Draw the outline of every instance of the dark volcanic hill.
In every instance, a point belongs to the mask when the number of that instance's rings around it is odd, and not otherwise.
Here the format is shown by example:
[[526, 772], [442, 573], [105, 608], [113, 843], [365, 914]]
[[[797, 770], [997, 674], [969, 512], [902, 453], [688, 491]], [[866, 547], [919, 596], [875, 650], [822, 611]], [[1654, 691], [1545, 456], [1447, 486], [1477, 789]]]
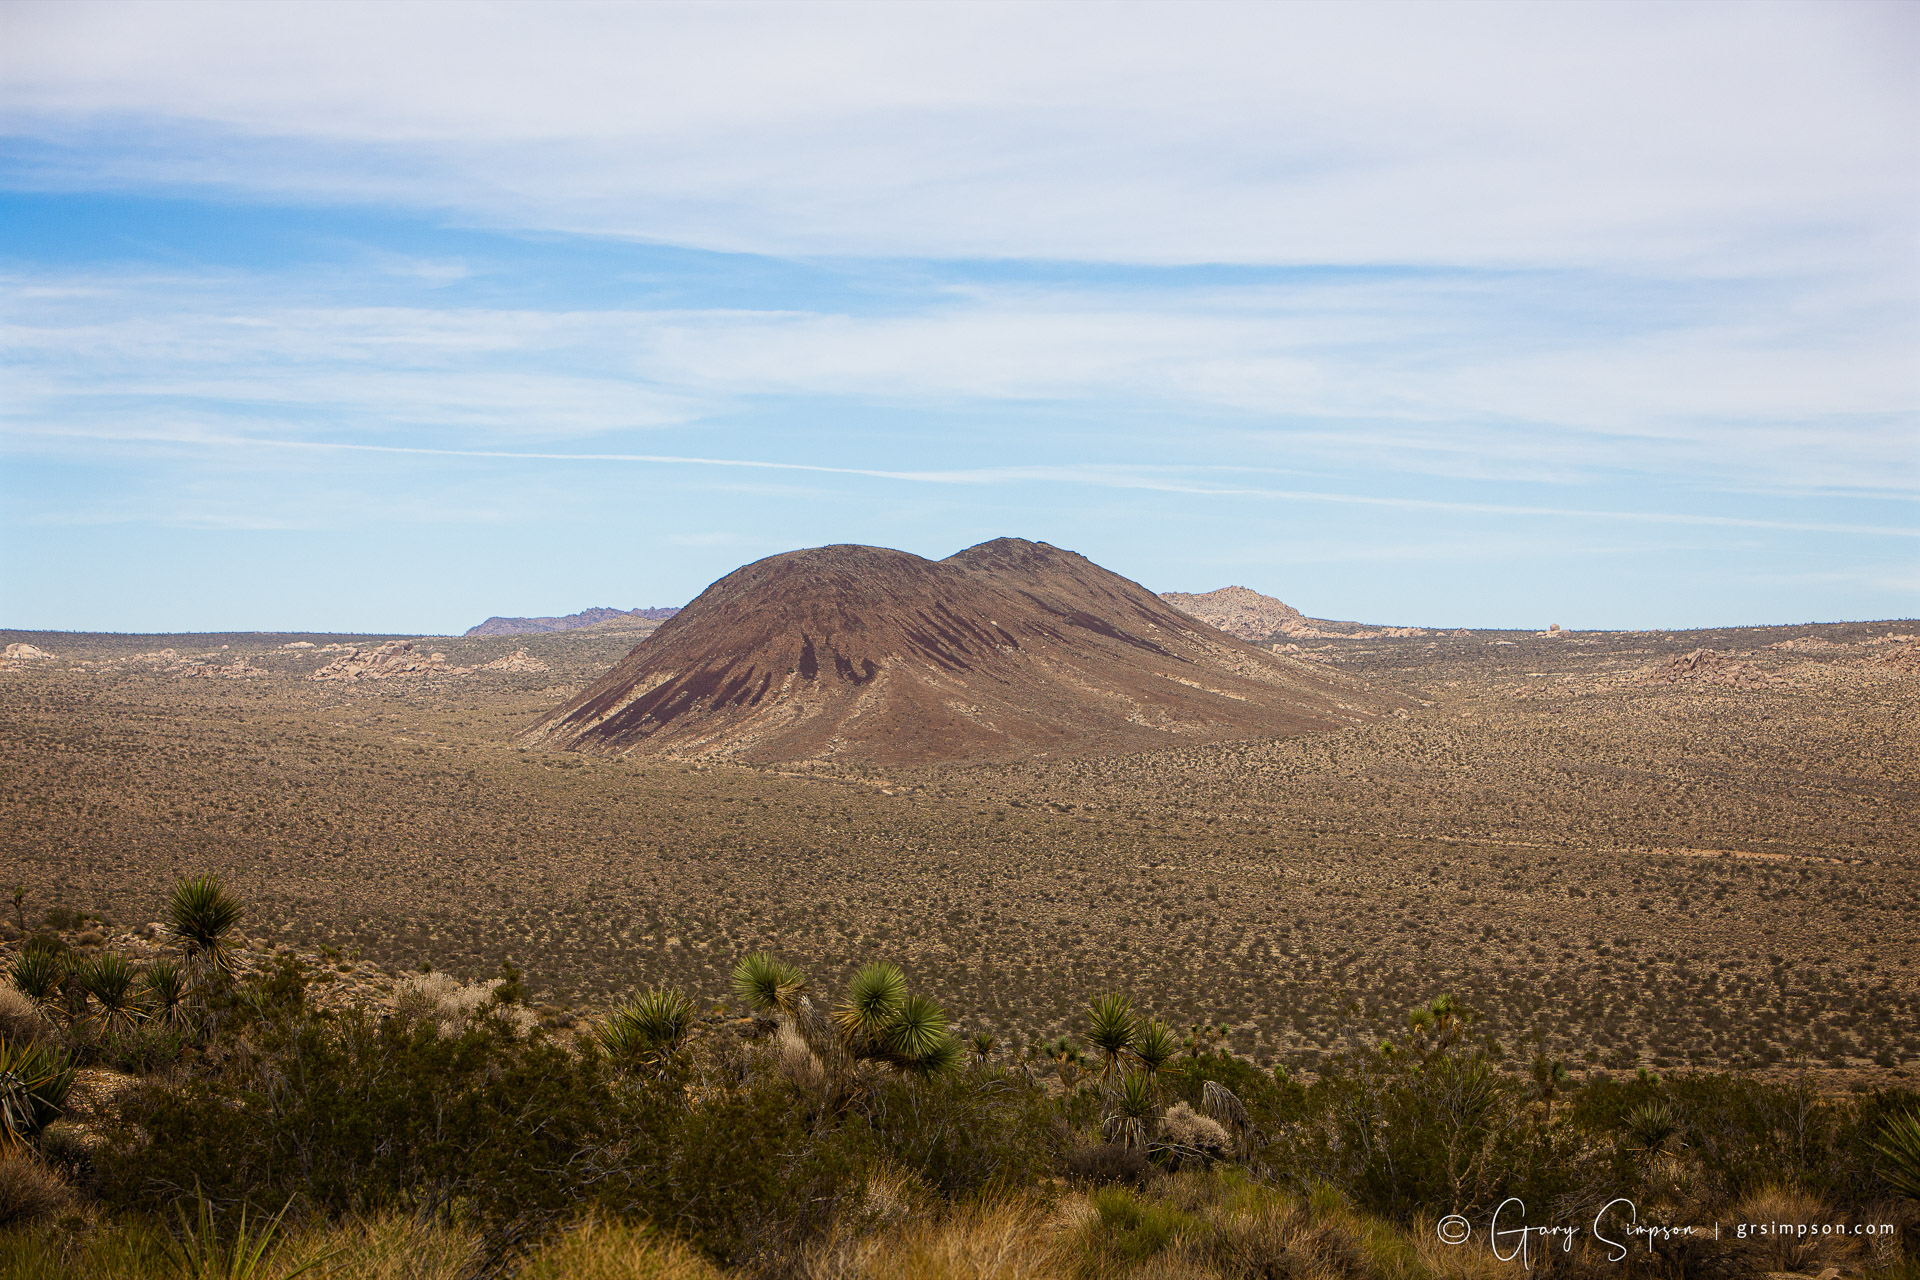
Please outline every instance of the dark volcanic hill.
[[978, 545], [937, 563], [901, 551], [846, 545], [791, 552], [747, 565], [712, 585], [595, 684], [530, 730], [523, 742], [555, 749], [725, 756], [755, 762], [824, 758], [902, 764], [1135, 750], [1193, 741], [1307, 733], [1341, 728], [1407, 703], [1348, 677], [1252, 647], [1177, 611], [1144, 588], [1069, 551], [1016, 538]]

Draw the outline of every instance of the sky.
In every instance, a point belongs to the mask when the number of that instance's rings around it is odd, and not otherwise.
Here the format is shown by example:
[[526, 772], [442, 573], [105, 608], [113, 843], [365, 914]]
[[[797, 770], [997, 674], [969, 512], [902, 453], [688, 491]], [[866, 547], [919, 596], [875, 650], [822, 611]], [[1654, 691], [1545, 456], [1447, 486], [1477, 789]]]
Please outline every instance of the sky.
[[488, 617], [684, 603], [739, 564], [798, 547], [856, 541], [939, 557], [1001, 535], [1054, 542], [1161, 592], [1247, 585], [1319, 617], [1451, 627], [1655, 628], [1920, 617], [1920, 5], [1882, 4], [232, 4], [9, 1], [0, 7], [0, 627], [73, 630], [458, 632]]

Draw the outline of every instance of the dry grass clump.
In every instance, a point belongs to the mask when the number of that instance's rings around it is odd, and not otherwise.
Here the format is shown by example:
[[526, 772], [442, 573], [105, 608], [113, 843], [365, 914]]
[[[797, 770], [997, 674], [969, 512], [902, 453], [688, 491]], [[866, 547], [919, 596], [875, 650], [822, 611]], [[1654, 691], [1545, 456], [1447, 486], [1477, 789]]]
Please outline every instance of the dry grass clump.
[[649, 1228], [590, 1216], [532, 1256], [519, 1274], [527, 1280], [721, 1280], [723, 1273], [684, 1245]]
[[53, 1027], [44, 1017], [37, 1003], [12, 986], [0, 986], [0, 1039], [16, 1042], [31, 1042], [51, 1034]]
[[1232, 1137], [1222, 1124], [1210, 1117], [1194, 1112], [1188, 1102], [1180, 1101], [1170, 1107], [1160, 1120], [1161, 1133], [1167, 1140], [1182, 1147], [1194, 1149], [1215, 1157], [1223, 1156], [1231, 1150], [1233, 1143]]
[[1734, 1205], [1733, 1221], [1748, 1224], [1748, 1237], [1738, 1251], [1758, 1271], [1815, 1275], [1832, 1266], [1846, 1272], [1860, 1253], [1859, 1240], [1839, 1230], [1840, 1217], [1815, 1195], [1796, 1188], [1775, 1184], [1751, 1192]]
[[74, 1192], [59, 1175], [27, 1151], [14, 1147], [0, 1147], [0, 1228], [20, 1226], [51, 1218], [74, 1209], [78, 1203]]
[[1050, 1226], [1045, 1209], [1032, 1203], [1015, 1200], [959, 1206], [937, 1219], [917, 1218], [877, 1232], [865, 1228], [844, 1230], [810, 1252], [801, 1271], [806, 1280], [1052, 1280], [1070, 1273], [1058, 1230]]
[[538, 1023], [538, 1016], [522, 1006], [497, 1003], [495, 994], [505, 983], [505, 979], [493, 979], [464, 984], [444, 971], [404, 976], [396, 985], [394, 999], [396, 1014], [406, 1019], [433, 1023], [441, 1035], [450, 1037], [460, 1035], [475, 1017], [493, 1013], [502, 1018], [519, 1035], [526, 1036]]

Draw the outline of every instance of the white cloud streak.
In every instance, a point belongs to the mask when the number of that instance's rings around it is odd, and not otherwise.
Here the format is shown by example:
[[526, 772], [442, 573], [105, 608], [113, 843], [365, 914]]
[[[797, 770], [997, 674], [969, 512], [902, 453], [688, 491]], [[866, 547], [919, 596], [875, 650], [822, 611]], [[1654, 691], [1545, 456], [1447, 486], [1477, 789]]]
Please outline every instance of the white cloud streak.
[[1180, 478], [1189, 473], [1240, 469], [1214, 466], [1173, 467], [1103, 463], [1061, 466], [1023, 466], [935, 470], [893, 470], [765, 460], [656, 454], [547, 452], [363, 444], [260, 437], [124, 433], [110, 437], [113, 441], [154, 443], [200, 448], [273, 450], [578, 464], [624, 464], [701, 467], [833, 475], [932, 485], [1007, 485], [1033, 483], [1161, 492], [1216, 497], [1348, 505], [1462, 514], [1754, 529], [1880, 537], [1920, 538], [1920, 528], [1831, 522], [1791, 521], [1678, 512], [1603, 510], [1530, 505], [1450, 501], [1391, 496], [1221, 485]]
[[1902, 4], [936, 4], [430, 4], [60, 3], [11, 3], [0, 48], [0, 104], [13, 134], [55, 145], [37, 181], [104, 185], [204, 183], [249, 191], [411, 203], [503, 223], [756, 251], [1192, 262], [1660, 263], [1690, 272], [1910, 265], [1916, 141], [1915, 13]]

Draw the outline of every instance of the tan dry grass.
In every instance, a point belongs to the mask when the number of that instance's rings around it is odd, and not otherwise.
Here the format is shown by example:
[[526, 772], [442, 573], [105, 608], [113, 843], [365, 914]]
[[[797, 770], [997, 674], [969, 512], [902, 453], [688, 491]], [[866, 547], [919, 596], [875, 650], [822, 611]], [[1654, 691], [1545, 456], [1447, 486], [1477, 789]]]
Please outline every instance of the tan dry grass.
[[935, 1220], [921, 1219], [903, 1222], [879, 1231], [844, 1230], [809, 1253], [803, 1270], [807, 1280], [1054, 1280], [1070, 1273], [1058, 1228], [1051, 1224], [1044, 1209], [1021, 1200], [962, 1206]]
[[49, 1219], [77, 1208], [77, 1198], [71, 1187], [55, 1172], [30, 1153], [15, 1147], [0, 1147], [0, 1228], [22, 1226]]
[[626, 1224], [590, 1216], [533, 1255], [519, 1274], [526, 1280], [720, 1280], [725, 1275], [688, 1247], [645, 1226]]
[[[1834, 1227], [1841, 1218], [1816, 1196], [1792, 1187], [1772, 1185], [1747, 1194], [1733, 1208], [1734, 1221], [1749, 1224], [1770, 1224], [1776, 1229], [1769, 1234], [1752, 1234], [1735, 1250], [1756, 1272], [1816, 1275], [1832, 1267], [1850, 1275], [1861, 1252], [1859, 1240], [1841, 1233], [1820, 1234], [1819, 1227]], [[1778, 1230], [1782, 1227], [1799, 1227], [1803, 1224], [1812, 1229], [1805, 1236]]]

